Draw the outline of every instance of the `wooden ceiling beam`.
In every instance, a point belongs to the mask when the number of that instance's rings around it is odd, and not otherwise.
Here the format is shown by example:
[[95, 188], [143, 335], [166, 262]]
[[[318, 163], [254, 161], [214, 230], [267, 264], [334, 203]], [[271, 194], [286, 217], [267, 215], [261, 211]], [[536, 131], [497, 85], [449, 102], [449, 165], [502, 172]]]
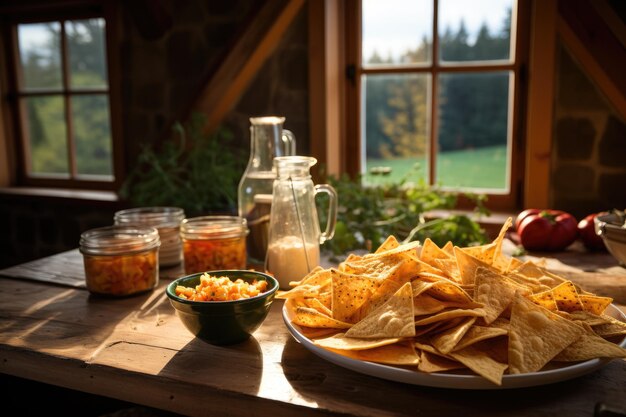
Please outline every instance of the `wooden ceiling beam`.
[[590, 79], [599, 89], [621, 117], [626, 119], [626, 78], [624, 74], [626, 67], [626, 50], [620, 41], [609, 28], [600, 15], [597, 14], [593, 6], [586, 0], [569, 0], [565, 2], [561, 0], [559, 4], [559, 17], [557, 21], [557, 31], [563, 44], [581, 66]]
[[209, 132], [217, 128], [227, 113], [233, 108], [265, 61], [275, 49], [286, 31], [304, 4], [306, 0], [268, 0], [260, 9], [251, 22], [219, 66], [198, 97], [193, 109], [203, 113], [207, 116], [205, 131]]

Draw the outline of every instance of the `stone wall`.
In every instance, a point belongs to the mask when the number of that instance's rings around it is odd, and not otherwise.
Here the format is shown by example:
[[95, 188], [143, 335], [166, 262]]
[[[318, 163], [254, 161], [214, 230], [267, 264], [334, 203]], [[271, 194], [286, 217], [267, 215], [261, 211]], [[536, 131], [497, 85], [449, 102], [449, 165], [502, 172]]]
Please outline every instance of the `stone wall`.
[[551, 206], [570, 212], [579, 219], [590, 213], [616, 208], [626, 210], [626, 124], [589, 79], [565, 48], [559, 47], [555, 109], [554, 149], [552, 155]]

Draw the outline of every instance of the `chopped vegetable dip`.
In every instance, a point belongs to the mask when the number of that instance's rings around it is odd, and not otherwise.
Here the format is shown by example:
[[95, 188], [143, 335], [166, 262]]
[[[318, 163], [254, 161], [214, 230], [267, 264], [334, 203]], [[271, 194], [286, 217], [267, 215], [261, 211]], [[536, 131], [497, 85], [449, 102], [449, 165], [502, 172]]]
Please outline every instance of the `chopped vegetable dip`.
[[200, 284], [194, 287], [177, 286], [175, 290], [177, 296], [186, 299], [196, 301], [224, 301], [235, 300], [253, 297], [266, 291], [267, 287], [267, 282], [263, 280], [258, 281], [254, 280], [251, 284], [239, 278], [235, 282], [224, 276], [220, 277], [212, 276], [205, 272], [200, 278]]

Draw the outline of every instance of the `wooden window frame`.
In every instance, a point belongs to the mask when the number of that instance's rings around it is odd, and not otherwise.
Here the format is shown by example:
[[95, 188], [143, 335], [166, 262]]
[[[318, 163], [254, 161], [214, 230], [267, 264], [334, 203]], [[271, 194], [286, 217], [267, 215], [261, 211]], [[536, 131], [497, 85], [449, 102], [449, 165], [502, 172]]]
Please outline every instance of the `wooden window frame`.
[[[437, 0], [434, 0], [433, 51], [432, 62], [428, 65], [403, 66], [391, 69], [374, 67], [365, 68], [361, 67], [361, 0], [346, 0], [345, 11], [345, 37], [347, 80], [345, 84], [345, 101], [346, 105], [345, 124], [345, 133], [346, 139], [343, 166], [350, 175], [356, 176], [361, 172], [360, 159], [354, 155], [361, 155], [361, 124], [360, 120], [361, 102], [361, 76], [365, 74], [388, 73], [430, 73], [433, 79], [439, 74], [458, 71], [465, 72], [477, 72], [483, 70], [509, 70], [514, 72], [513, 78], [514, 92], [512, 100], [511, 137], [511, 168], [508, 194], [488, 194], [487, 206], [494, 210], [515, 210], [523, 204], [523, 185], [525, 161], [524, 125], [525, 111], [526, 77], [528, 58], [530, 11], [531, 2], [527, 0], [518, 0], [517, 4], [514, 46], [515, 59], [509, 64], [498, 63], [493, 65], [473, 64], [467, 65], [438, 64], [437, 15]], [[436, 153], [437, 124], [436, 111], [436, 85], [433, 81], [430, 122], [430, 157], [432, 162]], [[469, 207], [471, 203], [461, 198], [459, 208]], [[430, 178], [434, 177], [435, 164], [430, 162]]]
[[[101, 1], [78, 1], [73, 4], [57, 5], [53, 2], [36, 6], [32, 5], [8, 7], [1, 11], [7, 16], [3, 22], [2, 32], [3, 48], [2, 67], [7, 69], [1, 90], [3, 94], [2, 112], [5, 126], [4, 132], [4, 146], [12, 162], [3, 185], [32, 187], [115, 191], [119, 189], [124, 178], [124, 167], [121, 128], [120, 89], [117, 53], [118, 26], [117, 10], [113, 2]], [[61, 96], [64, 101], [65, 121], [68, 140], [68, 162], [70, 166], [69, 178], [44, 175], [29, 176], [28, 140], [23, 132], [25, 112], [20, 108], [22, 99], [26, 97], [52, 96]], [[110, 127], [112, 146], [112, 180], [100, 180], [88, 175], [80, 175], [76, 173], [75, 151], [73, 148], [71, 107], [69, 102], [71, 97], [91, 94], [106, 95], [109, 102]], [[62, 74], [63, 80], [61, 89], [28, 91], [20, 90], [21, 80], [20, 59], [17, 44], [17, 24], [52, 22], [62, 22], [61, 58], [63, 62]], [[105, 32], [108, 86], [104, 88], [69, 88], [66, 43], [64, 22], [78, 19], [101, 18], [105, 21]]]

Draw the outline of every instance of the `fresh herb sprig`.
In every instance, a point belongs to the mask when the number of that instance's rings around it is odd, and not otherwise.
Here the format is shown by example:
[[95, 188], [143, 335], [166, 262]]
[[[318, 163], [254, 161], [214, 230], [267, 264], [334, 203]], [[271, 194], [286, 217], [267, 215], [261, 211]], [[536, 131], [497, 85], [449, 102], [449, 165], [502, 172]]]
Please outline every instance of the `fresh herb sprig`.
[[238, 182], [245, 167], [245, 159], [236, 148], [230, 149], [229, 144], [232, 139], [231, 133], [222, 128], [210, 136], [203, 132], [206, 117], [202, 114], [196, 112], [185, 125], [178, 123], [174, 124], [171, 137], [158, 147], [147, 145], [142, 148], [135, 166], [120, 190], [120, 195], [134, 206], [174, 206], [183, 208], [187, 217], [215, 213], [231, 213], [236, 211]]
[[[339, 203], [337, 223], [334, 237], [325, 243], [323, 248], [335, 255], [341, 255], [353, 250], [364, 249], [370, 251], [380, 245], [389, 235], [393, 235], [400, 241], [406, 242], [415, 240], [423, 241], [428, 237], [440, 246], [450, 241], [459, 246], [469, 246], [483, 244], [489, 241], [488, 236], [475, 219], [465, 214], [456, 214], [443, 217], [436, 217], [429, 215], [434, 210], [452, 210], [456, 206], [459, 193], [439, 189], [420, 181], [414, 183], [404, 180], [398, 183], [369, 185], [363, 183], [360, 178], [352, 179], [346, 175], [337, 178], [330, 176], [327, 181], [337, 190]], [[484, 205], [485, 196], [465, 193], [465, 196], [475, 203], [474, 213], [478, 216], [490, 214]]]

